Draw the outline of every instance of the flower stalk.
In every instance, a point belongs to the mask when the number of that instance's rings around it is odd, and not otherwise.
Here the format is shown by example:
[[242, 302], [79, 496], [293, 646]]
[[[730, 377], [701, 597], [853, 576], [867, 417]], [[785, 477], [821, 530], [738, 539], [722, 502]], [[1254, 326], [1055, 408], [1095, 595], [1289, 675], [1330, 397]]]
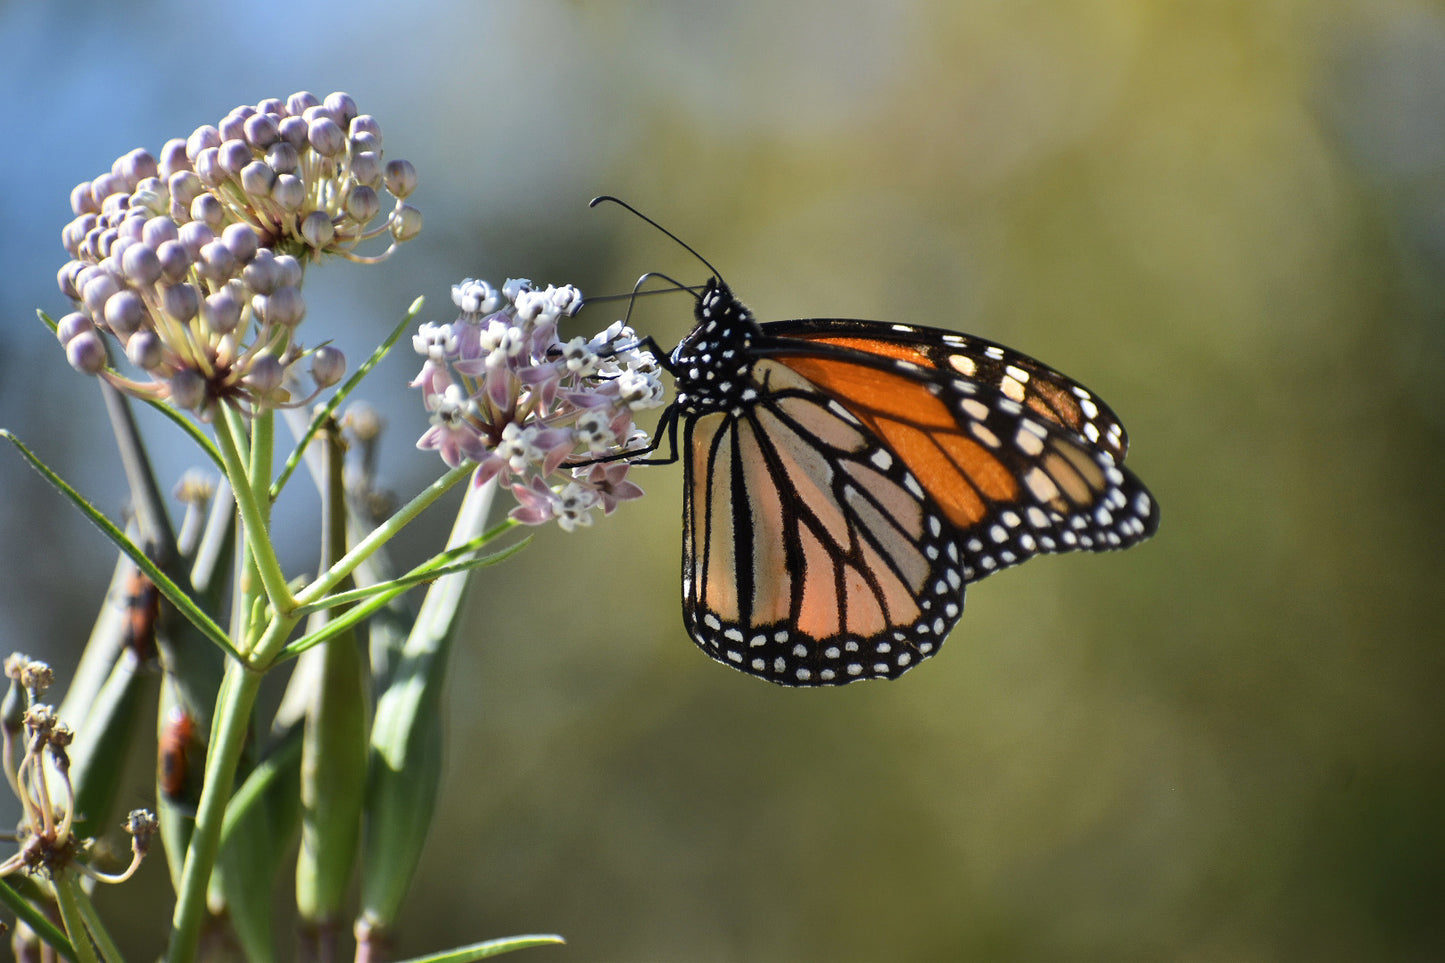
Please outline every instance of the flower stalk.
[[233, 660], [228, 662], [215, 707], [213, 727], [195, 825], [183, 867], [166, 955], [167, 963], [187, 963], [195, 959], [206, 911], [205, 896], [218, 853], [224, 818], [263, 674]]
[[[269, 458], [259, 453], [261, 446], [252, 445], [249, 466], [237, 444], [229, 417], [215, 421], [215, 433], [241, 517], [248, 557], [254, 566], [273, 611], [280, 615], [291, 612], [295, 605], [269, 536], [269, 499], [258, 495], [252, 483], [251, 469], [259, 461], [269, 467]], [[256, 434], [269, 444], [270, 439], [258, 428]], [[255, 419], [257, 424], [270, 419], [268, 414]], [[250, 652], [243, 648], [242, 655], [249, 656]], [[245, 634], [238, 639], [244, 644]], [[269, 474], [260, 477], [269, 478]]]

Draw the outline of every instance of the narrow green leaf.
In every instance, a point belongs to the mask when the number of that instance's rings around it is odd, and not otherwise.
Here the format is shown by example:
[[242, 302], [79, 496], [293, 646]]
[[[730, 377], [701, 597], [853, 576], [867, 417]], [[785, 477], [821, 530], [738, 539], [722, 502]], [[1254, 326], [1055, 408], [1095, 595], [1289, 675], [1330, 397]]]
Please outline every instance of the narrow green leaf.
[[[468, 559], [434, 569], [430, 567], [435, 560], [423, 564], [421, 574], [409, 574], [382, 585], [383, 591], [373, 595], [374, 587], [358, 591], [370, 597], [367, 601], [350, 609], [318, 630], [289, 643], [283, 651], [282, 658], [296, 656], [331, 638], [338, 633], [365, 620], [416, 585], [425, 582], [433, 582], [445, 576], [467, 573], [473, 569], [494, 564], [508, 558], [531, 543], [530, 536], [495, 553], [473, 559]], [[334, 601], [357, 593], [351, 592], [328, 598]], [[313, 606], [306, 606], [300, 611], [310, 611]]]
[[[389, 685], [408, 633], [416, 618], [417, 606], [412, 604], [405, 593], [399, 593], [369, 615], [365, 625], [369, 656], [373, 699]], [[383, 550], [359, 565], [353, 573], [353, 578], [363, 588], [390, 581], [394, 576], [394, 568], [387, 553]], [[353, 525], [348, 537], [357, 541], [366, 534], [356, 524], [355, 512], [352, 512]]]
[[262, 760], [246, 777], [242, 784], [235, 792], [226, 810], [221, 837], [223, 846], [229, 842], [250, 809], [260, 805], [265, 798], [284, 793], [295, 796], [294, 788], [298, 779], [302, 745], [302, 728], [298, 725], [286, 731]]
[[[416, 615], [416, 606], [409, 604], [403, 594], [390, 593], [390, 600], [380, 608], [369, 609], [364, 624], [370, 660], [370, 682], [373, 695], [383, 691]], [[334, 604], [356, 604], [372, 596], [364, 590], [393, 581], [395, 568], [385, 551], [381, 550], [358, 563], [350, 575], [361, 591], [353, 597], [330, 596]], [[359, 544], [369, 536], [375, 522], [371, 505], [365, 504], [365, 496], [348, 483], [348, 543]], [[284, 409], [280, 412], [298, 443], [310, 430], [306, 414], [296, 409]], [[324, 486], [324, 467], [311, 449], [304, 460], [319, 490]], [[362, 470], [360, 482], [369, 485], [370, 470]], [[369, 443], [362, 441], [361, 446], [364, 453]], [[317, 612], [327, 607], [324, 603], [316, 607]], [[297, 653], [283, 651], [283, 658]], [[309, 616], [311, 609], [302, 609]]]
[[63, 925], [71, 937], [76, 963], [99, 963], [95, 948], [89, 936], [79, 904], [81, 899], [86, 899], [75, 879], [73, 870], [59, 876], [52, 881], [58, 907]]
[[[448, 575], [468, 572], [476, 568], [489, 567], [508, 559], [530, 545], [532, 537], [528, 536], [495, 552], [483, 555], [473, 555], [477, 548], [485, 544], [484, 537], [454, 553], [445, 553], [428, 563], [425, 570], [417, 570], [396, 580], [410, 585], [423, 581], [429, 581]], [[445, 560], [446, 564], [436, 565], [438, 559]]]
[[218, 894], [224, 901], [227, 914], [248, 962], [269, 963], [277, 959], [274, 894], [283, 868], [294, 851], [294, 842], [299, 821], [299, 767], [301, 734], [299, 726], [274, 745], [264, 760], [248, 775], [227, 806], [221, 834], [220, 850], [212, 883], [212, 902]]
[[323, 597], [352, 572], [355, 568], [381, 548], [392, 538], [444, 494], [474, 471], [474, 464], [466, 462], [448, 471], [436, 479], [362, 539], [340, 560], [295, 594], [294, 599], [296, 605], [308, 605]]
[[94, 941], [101, 957], [107, 963], [124, 963], [124, 958], [109, 932], [88, 893], [78, 887], [79, 895], [77, 902], [81, 917], [90, 936]]
[[4, 879], [0, 877], [0, 901], [36, 933], [38, 937], [68, 959], [74, 960], [78, 957], [66, 934], [53, 924], [48, 917], [23, 896]]
[[149, 682], [155, 674], [146, 675], [135, 652], [127, 647], [122, 649], [107, 681], [85, 708], [82, 718], [66, 720], [76, 729], [76, 736], [69, 751], [71, 780], [75, 791], [75, 832], [78, 837], [98, 836], [116, 820], [115, 806], [130, 747], [140, 735], [145, 691], [154, 687]]
[[341, 615], [327, 623], [322, 627], [288, 644], [278, 659], [298, 656], [364, 621], [375, 612], [389, 604], [395, 599], [406, 592], [410, 586], [401, 586], [392, 588], [371, 598], [366, 602], [347, 609]]
[[[319, 663], [306, 717], [301, 766], [302, 839], [296, 867], [296, 900], [301, 921], [313, 927], [329, 928], [341, 925], [343, 908], [354, 870], [360, 833], [367, 760], [367, 686], [361, 648], [354, 632], [347, 629], [307, 656]], [[327, 423], [324, 442], [325, 480], [323, 495], [321, 566], [328, 565], [345, 552], [347, 520], [342, 467], [343, 451], [339, 429], [334, 420]], [[312, 622], [325, 624], [329, 613], [317, 613]]]
[[407, 573], [391, 580], [328, 596], [311, 604], [298, 608], [297, 613], [305, 615], [342, 605], [362, 601], [393, 589], [404, 589], [448, 575], [496, 564], [509, 558], [530, 544], [530, 536], [495, 552], [485, 555], [472, 555], [502, 532], [510, 529], [516, 523], [508, 523], [493, 531], [485, 534], [460, 547], [438, 554]]
[[414, 301], [401, 321], [371, 355], [317, 412], [298, 442], [270, 489], [270, 498], [274, 501], [300, 463], [310, 443], [325, 422], [333, 417], [335, 412], [348, 396], [387, 354], [404, 333], [410, 328], [424, 306], [424, 299], [419, 297]]
[[132, 508], [140, 534], [139, 542], [148, 549], [148, 555], [164, 568], [175, 554], [176, 538], [163, 497], [127, 396], [107, 382], [102, 381], [100, 387], [131, 495]]
[[235, 658], [240, 659], [225, 632], [146, 556], [145, 552], [101, 512], [93, 506], [8, 430], [0, 428], [0, 437], [10, 441], [37, 472], [68, 499], [122, 551], [134, 561], [173, 605], [210, 640]]
[[555, 934], [535, 934], [495, 939], [429, 955], [414, 957], [396, 963], [463, 963], [497, 956], [517, 950], [546, 945], [565, 945], [565, 939]]
[[[464, 572], [440, 577], [428, 591], [391, 682], [379, 698], [372, 729], [365, 838], [363, 842], [361, 924], [367, 931], [387, 931], [394, 922], [410, 885], [431, 823], [442, 767], [441, 694], [445, 683], [447, 659], [456, 632], [470, 576]], [[482, 529], [496, 488], [494, 481], [468, 491], [448, 543], [454, 548], [472, 541]]]

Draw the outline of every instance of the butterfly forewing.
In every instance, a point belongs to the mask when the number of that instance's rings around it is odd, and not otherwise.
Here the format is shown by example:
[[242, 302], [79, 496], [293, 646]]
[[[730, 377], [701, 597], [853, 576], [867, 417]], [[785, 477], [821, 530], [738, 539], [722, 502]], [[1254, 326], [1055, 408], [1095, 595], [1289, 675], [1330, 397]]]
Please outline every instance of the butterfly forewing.
[[784, 352], [777, 359], [852, 413], [921, 484], [934, 508], [962, 537], [964, 579], [974, 580], [1042, 552], [1124, 548], [1152, 534], [1157, 519], [1154, 505], [1145, 488], [1104, 449], [989, 386], [892, 357], [821, 346], [812, 353]]
[[1083, 435], [1085, 439], [1109, 452], [1118, 463], [1127, 453], [1127, 437], [1119, 418], [1087, 388], [1049, 366], [1025, 354], [981, 338], [936, 328], [846, 319], [805, 319], [765, 323], [762, 329], [771, 337], [832, 345], [870, 355], [912, 363], [939, 374], [949, 374], [992, 387], [1047, 420]]

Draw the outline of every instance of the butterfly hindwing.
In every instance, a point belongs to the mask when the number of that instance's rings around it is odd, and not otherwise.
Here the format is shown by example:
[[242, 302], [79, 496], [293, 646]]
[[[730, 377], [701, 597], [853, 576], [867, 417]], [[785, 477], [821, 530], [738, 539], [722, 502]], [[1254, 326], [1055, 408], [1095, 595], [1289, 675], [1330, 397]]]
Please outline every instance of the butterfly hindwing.
[[765, 360], [753, 369], [759, 401], [739, 412], [706, 414], [689, 422], [684, 443], [684, 616], [693, 637], [709, 655], [734, 667], [786, 685], [842, 684], [858, 678], [893, 677], [935, 652], [962, 612], [964, 581], [957, 542], [916, 481], [861, 421], [783, 366]]

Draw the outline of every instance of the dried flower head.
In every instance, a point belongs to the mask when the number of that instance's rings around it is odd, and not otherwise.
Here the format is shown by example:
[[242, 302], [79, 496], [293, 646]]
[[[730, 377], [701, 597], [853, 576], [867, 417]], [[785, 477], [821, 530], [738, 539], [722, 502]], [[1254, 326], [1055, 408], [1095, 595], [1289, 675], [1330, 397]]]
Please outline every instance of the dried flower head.
[[21, 803], [22, 815], [17, 836], [21, 848], [0, 863], [0, 877], [21, 870], [54, 874], [72, 863], [82, 844], [73, 834], [74, 794], [69, 778], [70, 761], [67, 750], [73, 739], [73, 731], [59, 720], [52, 706], [36, 701], [54, 677], [48, 665], [16, 653], [6, 661], [6, 670], [12, 681], [7, 701], [17, 703], [20, 726], [6, 725], [3, 730], [3, 759], [8, 783]]
[[132, 849], [137, 862], [146, 855], [153, 838], [159, 830], [159, 822], [154, 813], [144, 808], [131, 811], [122, 825], [123, 830], [132, 837]]
[[[602, 458], [644, 448], [648, 436], [633, 423], [634, 413], [663, 403], [660, 367], [651, 353], [640, 347], [634, 332], [619, 321], [592, 338], [560, 339], [558, 323], [581, 308], [581, 293], [571, 286], [535, 289], [528, 280], [509, 280], [500, 291], [483, 281], [468, 279], [453, 287], [453, 300], [462, 312], [453, 323], [424, 323], [413, 338], [414, 349], [426, 359], [412, 387], [420, 387], [431, 424], [417, 447], [436, 450], [448, 465], [477, 461], [476, 483], [496, 477], [509, 486], [519, 502], [511, 517], [529, 525], [556, 520], [566, 530], [590, 523], [595, 508], [611, 513], [619, 502], [641, 496], [643, 490], [625, 478], [629, 465], [623, 460], [598, 462]], [[571, 461], [590, 462], [563, 474], [562, 469]]]
[[[420, 213], [403, 201], [417, 185], [414, 168], [402, 159], [383, 164], [379, 125], [342, 92], [329, 95], [324, 101], [304, 92], [235, 109], [220, 123], [168, 141], [157, 158], [141, 148], [123, 155], [107, 173], [76, 186], [70, 198], [75, 217], [61, 233], [71, 259], [58, 273], [59, 288], [78, 308], [60, 321], [57, 332], [71, 364], [137, 395], [164, 399], [206, 417], [217, 402], [248, 408], [306, 403], [285, 388], [292, 365], [310, 353], [312, 378], [318, 390], [340, 380], [345, 360], [333, 347], [307, 352], [294, 336], [306, 310], [301, 288], [305, 265], [329, 254], [366, 262], [381, 260], [420, 230]], [[149, 377], [145, 381], [127, 378], [111, 368], [104, 335], [113, 336], [132, 365]], [[357, 244], [384, 234], [391, 239], [385, 251], [369, 258], [356, 253]], [[382, 192], [395, 201], [380, 221]]]
[[133, 836], [130, 868], [117, 875], [106, 875], [87, 865], [90, 855], [87, 842], [75, 833], [76, 802], [68, 750], [74, 739], [74, 731], [62, 722], [52, 706], [37, 701], [40, 691], [54, 679], [49, 666], [17, 653], [5, 660], [6, 672], [12, 681], [5, 701], [23, 703], [17, 724], [0, 727], [0, 758], [6, 770], [6, 781], [20, 802], [21, 818], [13, 838], [19, 845], [15, 852], [0, 862], [0, 878], [19, 872], [56, 877], [73, 870], [103, 882], [121, 882], [135, 872], [157, 827], [154, 816], [140, 809], [132, 813], [124, 828]]

